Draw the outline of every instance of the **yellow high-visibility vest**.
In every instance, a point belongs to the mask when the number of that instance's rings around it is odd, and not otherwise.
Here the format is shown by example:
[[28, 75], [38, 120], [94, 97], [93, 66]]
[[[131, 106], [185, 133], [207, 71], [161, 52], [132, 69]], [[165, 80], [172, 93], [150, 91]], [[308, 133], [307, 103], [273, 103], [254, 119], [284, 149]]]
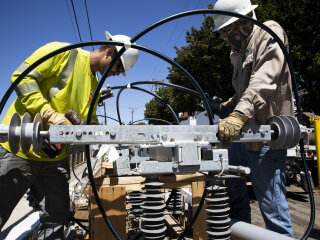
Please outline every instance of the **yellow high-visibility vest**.
[[[90, 66], [90, 52], [79, 48], [64, 52], [53, 57], [41, 64], [29, 73], [20, 83], [15, 90], [18, 96], [10, 107], [4, 118], [2, 123], [8, 125], [12, 115], [16, 112], [22, 117], [25, 112], [29, 112], [33, 118], [36, 113], [43, 113], [46, 109], [51, 108], [61, 113], [65, 113], [72, 108], [86, 121], [87, 115], [90, 105], [92, 96], [98, 84], [98, 78], [92, 72]], [[69, 43], [53, 42], [45, 45], [37, 50], [20, 65], [15, 71], [12, 76], [11, 81], [15, 81], [24, 70], [36, 61], [42, 57], [53, 51], [68, 45]], [[64, 149], [63, 153], [53, 159], [49, 158], [42, 150], [38, 155], [33, 152], [32, 147], [28, 154], [23, 154], [21, 150], [15, 155], [27, 159], [41, 161], [55, 161], [63, 159], [67, 157], [66, 148]], [[94, 109], [93, 119], [92, 123], [97, 125], [97, 118], [96, 114], [97, 102]], [[6, 149], [10, 151], [8, 142], [0, 144]]]

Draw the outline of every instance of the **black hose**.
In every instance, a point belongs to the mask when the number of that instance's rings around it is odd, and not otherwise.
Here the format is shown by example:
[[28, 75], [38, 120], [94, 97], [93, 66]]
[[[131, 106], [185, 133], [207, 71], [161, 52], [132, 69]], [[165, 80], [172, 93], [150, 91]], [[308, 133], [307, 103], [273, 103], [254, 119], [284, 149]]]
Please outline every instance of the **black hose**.
[[72, 153], [72, 166], [71, 166], [74, 177], [80, 182], [81, 182], [81, 179], [79, 179], [75, 172], [74, 164], [75, 160], [75, 153]]
[[[5, 105], [14, 89], [21, 81], [25, 77], [36, 67], [48, 59], [58, 54], [78, 47], [107, 44], [112, 45], [123, 46], [110, 63], [98, 84], [90, 104], [88, 115], [87, 124], [90, 124], [94, 108], [95, 102], [96, 102], [100, 91], [104, 82], [112, 68], [117, 61], [125, 51], [124, 44], [119, 42], [109, 41], [99, 41], [95, 42], [88, 42], [71, 45], [61, 48], [50, 53], [35, 62], [26, 69], [11, 85], [3, 97], [0, 103], [0, 114], [1, 114]], [[302, 115], [299, 97], [298, 96], [297, 84], [294, 72], [294, 69], [288, 53], [284, 45], [281, 40], [273, 31], [263, 24], [249, 17], [236, 13], [226, 11], [209, 9], [202, 10], [197, 10], [180, 13], [169, 17], [159, 21], [145, 29], [130, 40], [132, 43], [134, 42], [153, 29], [169, 21], [183, 17], [200, 14], [220, 14], [235, 17], [249, 21], [260, 27], [270, 34], [276, 41], [279, 45], [287, 60], [292, 80], [293, 88], [297, 106], [298, 118], [300, 124], [302, 121]], [[198, 84], [189, 73], [188, 73], [179, 65], [167, 57], [159, 53], [141, 46], [133, 44], [132, 48], [145, 51], [166, 61], [177, 67], [179, 71], [181, 71], [187, 75], [187, 78], [199, 92], [208, 113], [210, 124], [213, 124], [213, 115], [204, 93]], [[101, 213], [108, 226], [116, 239], [121, 239], [114, 229], [105, 213], [104, 209], [99, 198], [94, 182], [90, 158], [89, 146], [87, 144], [86, 149], [87, 164], [90, 182], [92, 186], [92, 190], [98, 206]], [[311, 210], [310, 222], [306, 231], [302, 239], [306, 239], [313, 228], [315, 216], [315, 210], [314, 201], [310, 178], [307, 167], [306, 160], [303, 150], [304, 150], [303, 141], [300, 141], [300, 150], [304, 165], [307, 178], [307, 183], [309, 191]], [[206, 191], [205, 189], [203, 196], [204, 197]], [[200, 209], [200, 204], [198, 210]]]
[[169, 124], [170, 125], [174, 125], [170, 122], [162, 119], [154, 118], [146, 118], [138, 120], [137, 120], [131, 123], [130, 125], [131, 125], [138, 122], [145, 121], [159, 121]]
[[137, 90], [142, 91], [149, 94], [153, 96], [162, 102], [170, 111], [171, 112], [174, 119], [177, 125], [179, 125], [179, 121], [178, 117], [172, 108], [168, 103], [168, 102], [159, 96], [145, 89], [137, 87], [132, 86], [129, 88], [128, 88], [127, 85], [121, 88], [117, 95], [116, 103], [117, 107], [117, 111], [118, 119], [119, 123], [121, 123], [121, 120], [119, 108], [119, 100], [120, 94], [121, 94], [123, 90], [127, 89], [133, 89]]
[[206, 182], [205, 188], [198, 207], [197, 210], [188, 226], [186, 228], [183, 232], [178, 238], [177, 240], [181, 240], [185, 238], [185, 237], [189, 232], [194, 224], [199, 215], [204, 204], [205, 198], [207, 194], [207, 188], [208, 182]]
[[77, 219], [72, 216], [69, 218], [69, 221], [72, 221], [78, 224], [82, 229], [86, 231], [86, 233], [89, 233], [89, 229], [81, 223], [84, 222], [88, 222], [88, 220], [84, 219]]
[[[119, 106], [119, 97], [122, 91], [126, 88], [131, 88], [135, 85], [148, 84], [158, 84], [157, 82], [151, 81], [137, 81], [139, 82], [134, 82], [129, 84], [130, 87], [128, 87], [128, 85], [117, 86], [111, 87], [112, 90], [119, 89], [121, 90], [118, 93], [116, 102], [116, 106], [118, 118], [117, 122], [118, 121], [122, 126], [121, 120]], [[162, 85], [172, 87], [177, 89], [194, 95], [199, 96], [199, 94], [198, 92], [191, 89], [187, 88], [177, 85], [169, 83], [164, 83], [160, 82], [159, 85]], [[150, 91], [146, 92], [152, 95], [156, 98], [160, 100], [171, 112], [172, 113], [174, 118], [177, 119], [177, 117], [175, 113], [173, 111], [171, 107], [168, 107], [169, 104], [163, 99], [162, 99], [157, 95], [153, 95], [152, 92], [148, 92]], [[165, 121], [161, 119], [151, 119], [165, 122], [169, 124], [172, 124], [169, 122]], [[100, 98], [100, 100], [98, 101], [104, 100]]]
[[125, 123], [118, 122], [120, 121], [116, 119], [108, 116], [100, 115], [98, 115], [96, 116], [105, 117], [112, 120], [116, 121], [117, 122], [121, 124], [119, 125], [123, 125]]

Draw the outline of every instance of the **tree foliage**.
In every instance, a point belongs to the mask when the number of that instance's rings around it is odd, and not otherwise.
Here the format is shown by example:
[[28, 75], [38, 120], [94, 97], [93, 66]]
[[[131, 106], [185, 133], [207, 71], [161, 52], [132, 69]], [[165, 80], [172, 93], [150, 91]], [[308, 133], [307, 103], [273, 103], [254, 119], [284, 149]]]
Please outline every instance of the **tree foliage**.
[[[299, 87], [308, 89], [308, 94], [304, 102], [304, 110], [313, 110], [316, 114], [320, 114], [320, 86], [319, 82], [320, 66], [320, 52], [315, 50], [320, 43], [319, 26], [318, 28], [319, 17], [320, 1], [303, 0], [299, 1], [291, 0], [284, 1], [268, 0], [252, 0], [252, 4], [258, 4], [259, 6], [256, 10], [256, 14], [259, 21], [263, 22], [271, 19], [277, 21], [286, 31], [289, 39], [290, 47], [290, 56], [294, 66], [299, 82]], [[192, 28], [186, 32], [186, 39], [187, 45], [180, 48], [175, 47], [177, 56], [173, 59], [191, 74], [203, 90], [212, 96], [216, 95], [220, 97], [224, 100], [233, 95], [234, 91], [231, 84], [232, 67], [229, 56], [230, 48], [226, 42], [220, 38], [218, 33], [213, 33], [214, 23], [211, 16], [205, 16], [200, 29]], [[172, 88], [159, 88], [157, 94], [167, 100], [168, 102], [176, 112], [187, 112], [192, 113], [199, 109], [200, 98]], [[164, 105], [157, 100], [153, 99], [146, 106], [145, 117], [161, 118], [173, 121], [172, 115]], [[194, 89], [194, 87], [174, 66], [169, 69], [168, 81], [174, 84]], [[212, 9], [212, 4], [207, 7]]]
[[319, 30], [320, 12], [320, 1], [302, 0], [298, 1], [292, 0], [281, 1], [271, 0], [259, 0], [255, 1], [259, 6], [256, 11], [259, 21], [264, 21], [272, 19], [277, 21], [287, 33], [289, 41], [290, 49], [289, 53], [294, 67], [297, 74], [296, 76], [299, 81], [299, 88], [301, 89], [306, 88], [309, 94], [303, 99], [303, 107], [305, 111], [313, 111], [319, 115], [320, 113], [320, 82], [319, 78], [320, 74], [320, 53], [317, 49], [320, 44], [320, 34]]

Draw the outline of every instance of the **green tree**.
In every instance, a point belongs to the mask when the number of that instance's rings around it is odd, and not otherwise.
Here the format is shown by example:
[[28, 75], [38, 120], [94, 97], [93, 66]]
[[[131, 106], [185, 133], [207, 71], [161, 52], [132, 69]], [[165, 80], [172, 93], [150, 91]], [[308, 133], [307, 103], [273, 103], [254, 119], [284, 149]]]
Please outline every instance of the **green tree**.
[[302, 0], [298, 1], [292, 0], [283, 1], [269, 0], [256, 0], [255, 3], [260, 4], [256, 11], [258, 20], [262, 22], [271, 19], [277, 21], [285, 30], [288, 36], [290, 48], [289, 53], [296, 72], [296, 76], [299, 81], [299, 85], [300, 89], [304, 88], [308, 90], [308, 95], [303, 100], [303, 107], [305, 111], [313, 111], [319, 115], [320, 113], [320, 82], [319, 78], [320, 74], [320, 52], [317, 50], [320, 45], [320, 34], [319, 30], [320, 12], [320, 1]]
[[[260, 23], [269, 20], [275, 20], [283, 27], [289, 37], [290, 49], [289, 53], [295, 69], [299, 88], [307, 88], [308, 94], [303, 100], [303, 107], [305, 111], [313, 111], [319, 115], [320, 113], [320, 83], [319, 79], [320, 69], [320, 52], [316, 50], [320, 44], [320, 37], [318, 24], [320, 17], [320, 1], [303, 0], [299, 1], [291, 0], [284, 1], [268, 0], [252, 0], [253, 5], [255, 3], [259, 5], [255, 12]], [[205, 16], [200, 29], [192, 27], [191, 30], [186, 32], [186, 39], [187, 45], [180, 48], [175, 47], [177, 55], [174, 60], [188, 71], [195, 79], [203, 90], [212, 96], [216, 95], [220, 97], [224, 100], [233, 95], [234, 91], [231, 85], [232, 66], [229, 58], [230, 49], [224, 40], [220, 38], [218, 33], [213, 33], [214, 23], [211, 16]], [[176, 112], [187, 112], [192, 113], [199, 109], [200, 98], [171, 88], [161, 88], [157, 94], [167, 100]], [[150, 117], [166, 119], [172, 121], [173, 118], [163, 104], [153, 99], [146, 106], [145, 117]], [[170, 67], [167, 79], [171, 83], [194, 89], [193, 85], [174, 67]], [[212, 9], [212, 4], [207, 7]]]
[[[200, 29], [192, 27], [191, 30], [186, 32], [186, 38], [187, 46], [184, 46], [180, 49], [175, 47], [177, 55], [174, 60], [191, 74], [203, 90], [204, 92], [208, 93], [212, 96], [216, 95], [224, 99], [233, 95], [234, 91], [231, 86], [232, 68], [229, 57], [230, 48], [223, 39], [219, 38], [217, 33], [213, 33], [214, 25], [212, 16], [205, 16]], [[192, 114], [197, 110], [203, 110], [198, 104], [202, 101], [199, 97], [171, 88], [160, 88], [157, 94], [166, 100], [176, 112], [187, 112]], [[153, 98], [146, 106], [145, 117], [161, 118], [173, 121], [172, 115], [163, 104]], [[186, 87], [191, 89], [195, 89], [185, 76], [174, 67], [171, 67], [167, 78], [170, 83]], [[208, 8], [212, 8], [211, 4]]]

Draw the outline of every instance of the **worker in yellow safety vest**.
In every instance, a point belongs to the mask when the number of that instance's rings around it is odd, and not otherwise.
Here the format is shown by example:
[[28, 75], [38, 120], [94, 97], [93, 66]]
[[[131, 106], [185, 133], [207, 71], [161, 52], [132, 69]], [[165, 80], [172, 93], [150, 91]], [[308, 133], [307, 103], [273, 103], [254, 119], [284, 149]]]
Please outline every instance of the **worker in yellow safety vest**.
[[[87, 119], [88, 110], [90, 106], [92, 95], [98, 84], [97, 72], [103, 74], [121, 46], [102, 45], [98, 50], [90, 52], [79, 48], [64, 52], [49, 59], [30, 72], [19, 84], [15, 89], [18, 96], [10, 107], [4, 118], [3, 123], [8, 125], [12, 114], [16, 112], [21, 116], [27, 112], [33, 117], [39, 112], [42, 116], [44, 125], [48, 126], [55, 125], [71, 125], [70, 121], [64, 116], [69, 109], [74, 109], [83, 119]], [[69, 165], [65, 148], [58, 156], [50, 157], [42, 149], [38, 155], [31, 150], [25, 155], [21, 150], [16, 154], [11, 153], [8, 142], [0, 144], [0, 232], [18, 202], [29, 188], [29, 197], [38, 209], [40, 214], [40, 224], [38, 232], [38, 239], [64, 239], [64, 225], [68, 222], [69, 210], [69, 189], [68, 185], [69, 175]], [[15, 81], [21, 73], [37, 60], [53, 51], [68, 45], [68, 43], [52, 42], [38, 49], [21, 64], [13, 73], [11, 81]], [[127, 71], [138, 61], [138, 50], [129, 47], [114, 65], [108, 76], [117, 76], [121, 73], [125, 76]], [[123, 35], [112, 35], [106, 31], [106, 39], [122, 42], [130, 42], [130, 37]], [[97, 124], [96, 105], [94, 106], [93, 123]]]

